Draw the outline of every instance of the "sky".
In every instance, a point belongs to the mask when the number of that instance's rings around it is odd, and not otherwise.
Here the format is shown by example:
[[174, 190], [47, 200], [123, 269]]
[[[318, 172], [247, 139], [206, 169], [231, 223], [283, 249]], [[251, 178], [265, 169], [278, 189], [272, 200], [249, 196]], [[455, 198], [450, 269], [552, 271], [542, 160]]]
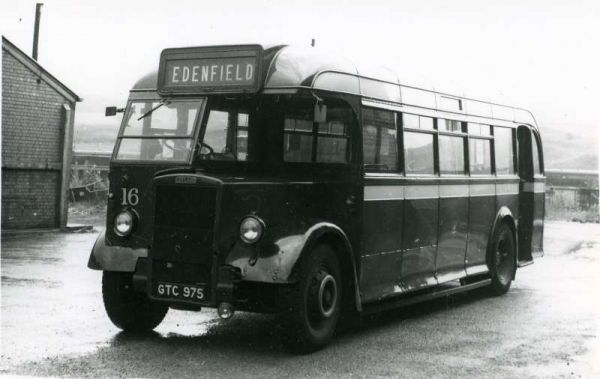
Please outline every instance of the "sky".
[[[423, 86], [446, 92], [528, 108], [534, 113], [541, 128], [580, 130], [595, 137], [600, 129], [598, 113], [600, 109], [600, 2], [538, 0], [502, 1], [459, 0], [381, 1], [267, 1], [204, 1], [166, 0], [126, 1], [42, 0], [44, 4], [42, 11], [38, 62], [85, 100], [77, 105], [76, 124], [100, 124], [117, 126], [118, 119], [104, 119], [104, 106], [124, 104], [130, 87], [144, 74], [157, 69], [161, 49], [172, 47], [251, 43], [281, 43], [309, 46], [313, 37], [318, 47], [365, 63], [385, 66], [397, 72], [403, 83]], [[36, 0], [0, 0], [0, 32], [27, 53], [31, 53]]]

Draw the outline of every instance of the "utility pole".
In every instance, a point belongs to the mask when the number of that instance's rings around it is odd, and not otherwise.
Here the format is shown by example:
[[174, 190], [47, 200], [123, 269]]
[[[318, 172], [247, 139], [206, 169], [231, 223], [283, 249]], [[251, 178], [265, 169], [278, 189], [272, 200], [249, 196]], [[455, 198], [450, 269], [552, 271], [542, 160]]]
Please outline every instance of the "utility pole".
[[38, 45], [39, 33], [39, 29], [41, 14], [41, 8], [43, 5], [43, 3], [37, 3], [36, 6], [36, 11], [34, 29], [34, 37], [33, 41], [32, 58], [37, 61], [38, 55]]

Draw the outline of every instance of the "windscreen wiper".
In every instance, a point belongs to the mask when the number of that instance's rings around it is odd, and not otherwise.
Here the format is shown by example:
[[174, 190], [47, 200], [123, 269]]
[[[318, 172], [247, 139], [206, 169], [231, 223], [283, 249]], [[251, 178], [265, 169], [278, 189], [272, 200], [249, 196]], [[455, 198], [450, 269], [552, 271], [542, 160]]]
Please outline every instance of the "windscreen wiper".
[[156, 106], [145, 113], [137, 119], [138, 121], [148, 116], [156, 110], [166, 104], [170, 104], [171, 101], [167, 100], [163, 100]]

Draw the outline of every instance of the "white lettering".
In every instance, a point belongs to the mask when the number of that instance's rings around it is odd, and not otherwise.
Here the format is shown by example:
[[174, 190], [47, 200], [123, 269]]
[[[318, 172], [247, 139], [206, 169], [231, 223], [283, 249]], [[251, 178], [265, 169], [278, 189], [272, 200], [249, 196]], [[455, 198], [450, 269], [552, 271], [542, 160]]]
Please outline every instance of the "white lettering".
[[164, 287], [161, 283], [158, 287], [158, 294], [163, 295], [164, 293]]
[[253, 66], [251, 64], [247, 64], [246, 67], [246, 80], [251, 80], [253, 75]]
[[235, 77], [236, 81], [241, 81], [243, 79], [240, 75], [240, 65], [238, 64], [236, 64], [236, 72]]
[[182, 82], [187, 82], [189, 78], [190, 71], [188, 66], [184, 66], [182, 72]]
[[218, 67], [217, 65], [211, 65], [211, 72], [210, 81], [214, 81], [214, 78], [217, 73], [216, 71]]
[[223, 81], [223, 65], [220, 65], [220, 81]]
[[173, 69], [172, 83], [178, 83], [179, 81], [177, 77], [178, 73], [178, 72], [180, 68], [179, 66], [174, 66]]
[[207, 66], [202, 66], [202, 72], [201, 81], [205, 82], [208, 81], [209, 67]]
[[179, 290], [177, 285], [173, 285], [172, 290], [172, 295], [177, 296], [179, 296]]
[[226, 66], [226, 81], [231, 81], [231, 76], [232, 72], [231, 71], [233, 67], [233, 65], [229, 64], [227, 65]]
[[199, 66], [193, 66], [192, 71], [192, 76], [191, 81], [194, 82], [198, 82], [198, 72]]

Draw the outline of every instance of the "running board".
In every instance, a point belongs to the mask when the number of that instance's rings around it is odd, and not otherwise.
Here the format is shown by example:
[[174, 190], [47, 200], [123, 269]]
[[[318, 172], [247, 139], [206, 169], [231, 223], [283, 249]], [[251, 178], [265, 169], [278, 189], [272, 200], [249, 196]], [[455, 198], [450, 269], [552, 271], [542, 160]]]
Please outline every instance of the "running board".
[[434, 290], [427, 293], [410, 296], [403, 296], [380, 303], [376, 303], [368, 304], [363, 306], [363, 314], [370, 314], [396, 308], [402, 307], [451, 295], [487, 286], [491, 284], [491, 279], [483, 279], [485, 280], [441, 290]]

